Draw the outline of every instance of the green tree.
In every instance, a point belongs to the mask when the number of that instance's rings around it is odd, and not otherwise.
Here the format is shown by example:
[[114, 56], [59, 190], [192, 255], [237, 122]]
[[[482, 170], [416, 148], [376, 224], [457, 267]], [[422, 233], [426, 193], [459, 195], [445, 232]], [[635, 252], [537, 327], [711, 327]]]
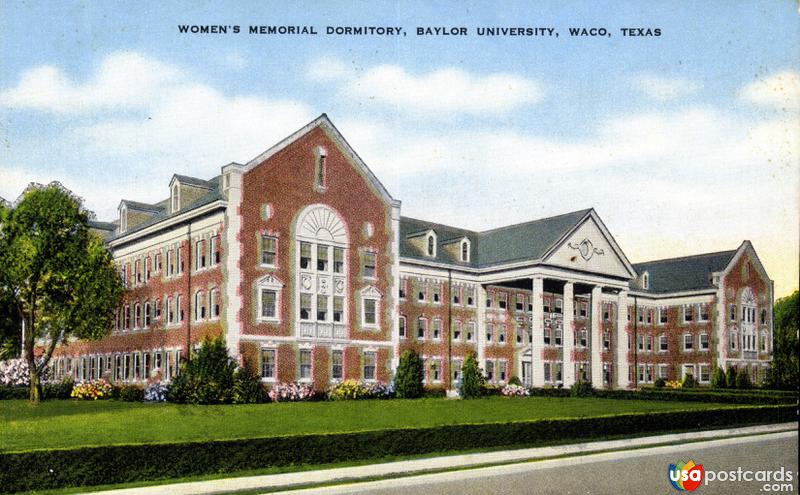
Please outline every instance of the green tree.
[[737, 389], [747, 389], [751, 388], [752, 384], [748, 373], [745, 367], [737, 371], [735, 384]]
[[[27, 189], [22, 199], [15, 207], [4, 209], [0, 222], [0, 292], [11, 303], [12, 315], [5, 318], [19, 319], [23, 356], [30, 368], [30, 400], [35, 403], [41, 401], [41, 378], [55, 349], [68, 338], [97, 339], [107, 334], [113, 321], [114, 309], [119, 303], [123, 287], [112, 260], [101, 239], [89, 230], [89, 214], [82, 206], [82, 201], [56, 182], [46, 186], [32, 186]], [[45, 342], [40, 357], [35, 357], [36, 342]]]
[[483, 376], [478, 366], [477, 360], [474, 352], [470, 352], [466, 357], [462, 366], [462, 374], [460, 386], [460, 393], [461, 397], [467, 399], [481, 397], [485, 381]]
[[420, 398], [423, 394], [423, 385], [424, 373], [423, 362], [417, 353], [411, 350], [407, 350], [401, 355], [395, 378], [395, 390], [398, 398]]
[[798, 332], [800, 328], [800, 296], [797, 290], [791, 295], [780, 299], [775, 303], [774, 312], [773, 361], [766, 378], [766, 385], [771, 388], [797, 390], [800, 385], [799, 370], [800, 347], [798, 343]]
[[726, 388], [727, 384], [725, 371], [720, 367], [715, 367], [712, 377], [711, 384], [712, 388]]
[[735, 389], [736, 387], [737, 370], [736, 367], [730, 367], [726, 374], [726, 382], [727, 388], [731, 389]]
[[190, 359], [181, 366], [179, 375], [172, 382], [171, 398], [174, 402], [197, 404], [212, 404], [229, 403], [233, 401], [234, 397], [235, 374], [237, 367], [236, 361], [230, 357], [223, 336], [212, 339], [204, 338], [200, 348]]

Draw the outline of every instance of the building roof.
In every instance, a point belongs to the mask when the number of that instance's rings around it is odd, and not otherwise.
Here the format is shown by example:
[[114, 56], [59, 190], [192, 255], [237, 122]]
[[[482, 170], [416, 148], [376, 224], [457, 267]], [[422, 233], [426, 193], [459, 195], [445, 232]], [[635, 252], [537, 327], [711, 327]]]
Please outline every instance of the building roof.
[[164, 207], [163, 204], [150, 204], [134, 201], [123, 199], [121, 202], [125, 204], [128, 208], [137, 210], [157, 212], [161, 211]]
[[[175, 176], [183, 183], [189, 183], [190, 180], [193, 185], [203, 185], [200, 187], [211, 188], [208, 192], [193, 202], [184, 206], [178, 211], [173, 213], [169, 207], [170, 203], [169, 198], [158, 202], [154, 204], [138, 203], [124, 200], [126, 204], [130, 205], [131, 203], [146, 206], [148, 210], [157, 211], [152, 217], [120, 234], [115, 231], [113, 235], [107, 238], [108, 241], [123, 237], [170, 218], [188, 212], [219, 200], [226, 199], [219, 191], [218, 187], [220, 176], [216, 176], [209, 180], [205, 180], [184, 176], [176, 175]], [[115, 228], [117, 224], [113, 224]]]
[[661, 293], [708, 289], [716, 288], [712, 282], [712, 273], [723, 271], [729, 264], [738, 250], [721, 251], [690, 256], [638, 263], [633, 265], [640, 277], [647, 271], [649, 279], [649, 289], [642, 289], [638, 285], [634, 286], [636, 281], [631, 281], [631, 287], [641, 291], [652, 293]]
[[[402, 257], [474, 267], [485, 267], [508, 262], [540, 259], [561, 239], [590, 213], [592, 209], [585, 209], [560, 215], [479, 232], [406, 217], [400, 218], [400, 253]], [[436, 233], [438, 247], [449, 243], [456, 239], [468, 238], [471, 244], [470, 262], [462, 262], [445, 250], [438, 248], [435, 258], [427, 257], [409, 240], [431, 229]]]
[[218, 176], [208, 181], [201, 179], [193, 177], [178, 174], [174, 174], [173, 179], [183, 184], [185, 184], [199, 187], [209, 189], [215, 188], [218, 182]]

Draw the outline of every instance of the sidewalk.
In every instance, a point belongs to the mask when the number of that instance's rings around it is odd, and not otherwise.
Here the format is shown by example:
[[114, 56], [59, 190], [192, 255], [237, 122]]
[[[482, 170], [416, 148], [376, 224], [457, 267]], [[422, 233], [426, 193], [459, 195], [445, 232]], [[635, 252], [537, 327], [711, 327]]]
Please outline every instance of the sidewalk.
[[493, 452], [446, 456], [322, 470], [180, 483], [106, 491], [93, 493], [111, 495], [163, 495], [216, 494], [247, 490], [272, 490], [361, 479], [387, 477], [489, 465], [528, 461], [559, 456], [579, 455], [604, 451], [625, 450], [671, 443], [688, 442], [797, 430], [799, 423], [785, 423], [781, 424], [663, 435], [629, 439]]

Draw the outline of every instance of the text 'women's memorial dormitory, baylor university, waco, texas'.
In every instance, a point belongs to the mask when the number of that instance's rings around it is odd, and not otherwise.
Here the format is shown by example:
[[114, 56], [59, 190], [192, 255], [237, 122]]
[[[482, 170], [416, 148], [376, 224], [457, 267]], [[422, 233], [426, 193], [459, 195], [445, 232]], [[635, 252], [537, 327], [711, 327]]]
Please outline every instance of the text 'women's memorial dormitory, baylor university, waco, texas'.
[[174, 174], [167, 199], [151, 205], [122, 199], [117, 222], [91, 224], [105, 237], [128, 289], [111, 334], [96, 342], [73, 342], [58, 351], [53, 363], [55, 373], [83, 380], [105, 376], [120, 382], [142, 382], [157, 368], [166, 379], [174, 374], [188, 347], [197, 345], [205, 336], [224, 335], [231, 355], [260, 374], [265, 382], [308, 382], [320, 389], [347, 378], [389, 382], [402, 351], [413, 348], [424, 359], [426, 385], [443, 388], [456, 381], [465, 355], [474, 351], [489, 382], [505, 383], [514, 375], [530, 386], [569, 386], [578, 380], [591, 381], [595, 387], [624, 388], [692, 374], [701, 384], [709, 383], [712, 366], [745, 368], [754, 380], [761, 380], [771, 359], [773, 284], [748, 240], [729, 251], [631, 264], [593, 208], [479, 232], [401, 216], [401, 208], [324, 114], [246, 164], [223, 165], [220, 175], [206, 180]]

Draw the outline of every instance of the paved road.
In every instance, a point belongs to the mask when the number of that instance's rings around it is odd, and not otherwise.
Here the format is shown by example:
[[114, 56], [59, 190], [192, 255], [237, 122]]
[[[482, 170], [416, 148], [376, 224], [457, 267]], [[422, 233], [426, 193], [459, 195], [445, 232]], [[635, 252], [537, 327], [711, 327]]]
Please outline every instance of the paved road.
[[668, 464], [690, 459], [704, 466], [707, 478], [709, 471], [751, 470], [792, 470], [792, 480], [788, 486], [780, 486], [783, 482], [765, 487], [762, 481], [709, 481], [692, 493], [729, 495], [767, 493], [798, 493], [798, 438], [797, 431], [759, 436], [712, 441], [676, 446], [669, 446], [510, 465], [363, 483], [288, 492], [295, 495], [364, 493], [387, 495], [418, 494], [555, 494], [560, 495], [583, 494], [678, 494], [668, 482]]

